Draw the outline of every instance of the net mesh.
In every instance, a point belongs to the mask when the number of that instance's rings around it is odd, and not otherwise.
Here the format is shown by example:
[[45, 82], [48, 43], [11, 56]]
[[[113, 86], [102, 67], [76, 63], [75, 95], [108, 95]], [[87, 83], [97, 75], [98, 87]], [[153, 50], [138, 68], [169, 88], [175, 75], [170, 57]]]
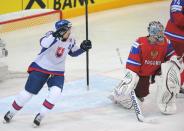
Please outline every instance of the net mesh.
[[60, 19], [61, 19], [61, 11], [57, 10], [58, 11], [54, 10], [28, 10], [30, 11], [26, 11], [18, 12], [2, 16], [0, 20], [0, 33], [3, 33], [16, 30], [19, 29], [31, 27], [37, 25], [45, 24], [51, 22], [56, 21]]
[[[45, 9], [39, 10], [35, 10], [35, 9], [33, 10], [29, 10], [17, 12], [12, 13], [3, 15], [0, 16], [0, 32], [2, 39], [6, 41], [8, 42], [6, 43], [11, 43], [13, 42], [7, 39], [9, 38], [5, 37], [3, 38], [4, 35], [8, 32], [14, 31], [16, 30], [22, 33], [24, 33], [25, 38], [27, 38], [27, 35], [25, 34], [29, 34], [29, 30], [32, 28], [40, 26], [39, 25], [51, 23], [61, 19], [61, 11], [51, 10]], [[27, 72], [11, 71], [9, 69], [9, 63], [8, 65], [4, 63], [7, 63], [6, 58], [0, 58], [0, 82], [7, 79], [22, 78], [26, 77], [27, 76]], [[12, 59], [13, 56], [11, 54], [15, 53], [11, 49], [7, 48], [10, 52], [10, 54], [7, 58]], [[22, 29], [26, 32], [24, 32], [20, 30], [17, 29]], [[17, 39], [18, 39], [23, 40], [21, 39], [17, 37]], [[32, 39], [33, 43], [35, 42]], [[19, 43], [18, 40], [17, 41], [17, 43]], [[27, 30], [24, 30], [25, 29]]]

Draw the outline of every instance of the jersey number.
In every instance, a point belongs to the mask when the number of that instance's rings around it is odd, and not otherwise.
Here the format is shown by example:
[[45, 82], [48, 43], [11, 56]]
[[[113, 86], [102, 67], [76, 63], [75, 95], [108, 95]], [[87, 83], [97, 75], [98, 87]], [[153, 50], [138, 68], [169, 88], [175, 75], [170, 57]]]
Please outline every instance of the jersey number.
[[174, 4], [180, 5], [180, 0], [174, 0]]

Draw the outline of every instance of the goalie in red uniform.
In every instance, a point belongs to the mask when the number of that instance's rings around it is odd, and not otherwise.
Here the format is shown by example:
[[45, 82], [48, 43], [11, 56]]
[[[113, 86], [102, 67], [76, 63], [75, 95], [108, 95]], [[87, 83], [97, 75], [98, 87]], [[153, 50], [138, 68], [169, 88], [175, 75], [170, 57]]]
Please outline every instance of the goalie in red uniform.
[[[184, 55], [184, 0], [172, 0], [172, 2], [170, 6], [170, 19], [169, 19], [166, 27], [165, 34], [172, 43], [177, 55], [180, 57]], [[182, 72], [181, 75], [181, 86], [182, 84], [184, 88], [184, 72]], [[183, 93], [184, 93], [184, 89], [181, 88], [180, 92]]]
[[[179, 92], [180, 74], [181, 65], [175, 54], [175, 52], [171, 42], [164, 36], [164, 27], [159, 21], [153, 21], [149, 23], [148, 29], [149, 35], [143, 37], [139, 37], [132, 45], [129, 56], [126, 63], [126, 69], [125, 74], [121, 83], [121, 84], [116, 87], [113, 91], [110, 97], [115, 103], [119, 103], [124, 107], [129, 109], [133, 106], [130, 94], [131, 91], [134, 90], [136, 95], [139, 100], [143, 102], [145, 97], [149, 94], [149, 87], [152, 82], [156, 80], [157, 90], [157, 104], [161, 112], [165, 114], [172, 114], [176, 112], [175, 96]], [[153, 79], [156, 74], [157, 76]]]

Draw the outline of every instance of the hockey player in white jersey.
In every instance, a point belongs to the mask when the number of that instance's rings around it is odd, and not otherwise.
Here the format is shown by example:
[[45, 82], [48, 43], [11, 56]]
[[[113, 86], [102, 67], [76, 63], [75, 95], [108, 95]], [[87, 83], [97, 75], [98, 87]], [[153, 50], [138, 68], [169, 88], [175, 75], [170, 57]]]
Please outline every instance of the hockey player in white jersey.
[[49, 93], [44, 102], [42, 107], [39, 112], [36, 116], [33, 122], [34, 126], [39, 126], [41, 121], [48, 112], [49, 110], [53, 109], [54, 106], [58, 98], [61, 94], [63, 87], [64, 83], [65, 61], [66, 57], [68, 54], [73, 57], [77, 56], [88, 50], [92, 48], [91, 41], [89, 40], [85, 40], [81, 43], [80, 47], [77, 46], [75, 40], [71, 35], [71, 31], [72, 23], [67, 20], [61, 20], [55, 23], [56, 32], [50, 31], [44, 36], [44, 37], [40, 39], [40, 44], [42, 48], [36, 59], [32, 62], [28, 69], [29, 76], [25, 85], [25, 89], [18, 94], [15, 99], [10, 110], [6, 113], [4, 117], [4, 122], [9, 123], [16, 113], [35, 95], [39, 92], [46, 82], [49, 88]]

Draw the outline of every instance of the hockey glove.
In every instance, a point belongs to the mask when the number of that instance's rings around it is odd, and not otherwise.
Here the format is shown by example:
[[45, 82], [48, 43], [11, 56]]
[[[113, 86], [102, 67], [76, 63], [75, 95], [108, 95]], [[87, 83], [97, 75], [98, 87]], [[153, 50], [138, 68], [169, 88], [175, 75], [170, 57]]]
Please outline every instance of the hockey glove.
[[62, 38], [63, 38], [63, 35], [71, 28], [67, 27], [61, 27], [61, 28], [57, 30], [54, 32], [53, 33], [53, 37]]
[[53, 32], [52, 36], [53, 34], [53, 37], [58, 38], [62, 37], [59, 30], [58, 29], [57, 31]]
[[81, 43], [80, 48], [82, 49], [86, 51], [87, 51], [92, 48], [92, 45], [90, 40], [85, 40]]

